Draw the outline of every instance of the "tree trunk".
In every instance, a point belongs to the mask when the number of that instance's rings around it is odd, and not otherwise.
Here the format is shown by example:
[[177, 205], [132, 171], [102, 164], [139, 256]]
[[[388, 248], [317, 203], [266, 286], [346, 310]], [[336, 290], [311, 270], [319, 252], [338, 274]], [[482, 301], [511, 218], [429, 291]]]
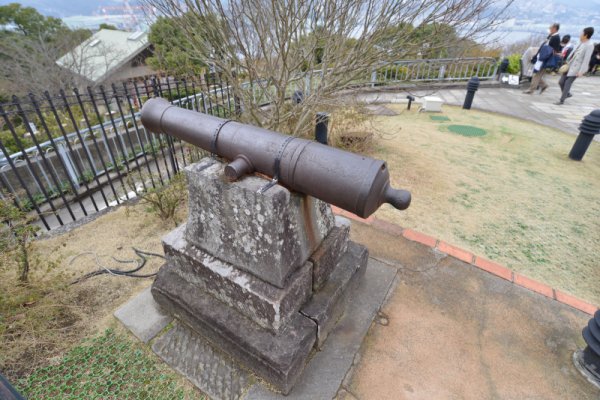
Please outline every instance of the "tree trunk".
[[21, 255], [21, 261], [20, 259], [21, 269], [19, 279], [20, 282], [28, 282], [28, 275], [30, 267], [28, 256], [27, 243], [21, 243], [19, 247], [20, 247]]

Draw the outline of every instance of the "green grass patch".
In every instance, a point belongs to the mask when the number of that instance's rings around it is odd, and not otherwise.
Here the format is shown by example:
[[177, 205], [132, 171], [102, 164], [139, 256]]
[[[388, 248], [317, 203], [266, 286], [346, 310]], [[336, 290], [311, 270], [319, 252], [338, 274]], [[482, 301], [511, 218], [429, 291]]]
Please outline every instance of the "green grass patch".
[[472, 126], [468, 125], [449, 125], [447, 128], [450, 132], [461, 135], [467, 137], [480, 137], [486, 135], [486, 130]]
[[107, 329], [101, 336], [86, 340], [80, 345], [73, 348], [56, 364], [36, 370], [26, 378], [19, 380], [16, 385], [17, 389], [29, 399], [154, 399], [179, 399], [198, 398], [198, 393], [182, 385], [179, 378], [165, 366], [141, 344], [131, 342], [125, 335], [116, 333], [113, 329]]
[[450, 121], [450, 118], [446, 116], [442, 115], [430, 115], [430, 119], [433, 121], [439, 122]]

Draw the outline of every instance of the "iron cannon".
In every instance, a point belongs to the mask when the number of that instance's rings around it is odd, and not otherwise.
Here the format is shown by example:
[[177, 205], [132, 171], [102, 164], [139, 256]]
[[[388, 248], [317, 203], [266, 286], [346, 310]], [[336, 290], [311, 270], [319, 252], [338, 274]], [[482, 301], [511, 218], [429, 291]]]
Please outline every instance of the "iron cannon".
[[271, 185], [278, 182], [292, 190], [315, 197], [364, 218], [368, 217], [384, 203], [388, 203], [400, 210], [406, 209], [412, 200], [409, 191], [391, 188], [388, 169], [384, 161], [348, 152], [313, 141], [286, 135], [265, 129], [232, 121], [177, 107], [160, 98], [147, 100], [141, 111], [141, 120], [144, 126], [152, 132], [168, 134], [225, 158], [229, 163], [225, 168], [225, 175], [229, 180], [234, 181], [245, 175], [257, 172], [273, 178]]

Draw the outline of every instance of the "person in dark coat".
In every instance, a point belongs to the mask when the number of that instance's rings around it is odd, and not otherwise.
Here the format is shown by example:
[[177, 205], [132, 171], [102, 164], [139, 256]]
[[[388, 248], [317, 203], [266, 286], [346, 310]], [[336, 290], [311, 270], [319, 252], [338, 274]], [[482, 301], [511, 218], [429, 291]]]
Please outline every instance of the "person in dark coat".
[[560, 28], [560, 24], [559, 23], [555, 23], [550, 26], [549, 31], [549, 36], [547, 37], [548, 45], [553, 48], [553, 49], [556, 54], [560, 54], [561, 50], [562, 50], [561, 39], [558, 33], [558, 32]]
[[[545, 69], [549, 67], [556, 68], [556, 61], [562, 49], [561, 44], [561, 40], [558, 32], [560, 28], [560, 23], [554, 23], [549, 28], [549, 34], [546, 40], [540, 47], [538, 53], [534, 58], [538, 67], [534, 69], [534, 74], [531, 83], [530, 88], [523, 93], [531, 94], [540, 87], [540, 94], [544, 92], [548, 87], [547, 83], [542, 79], [545, 73]], [[548, 46], [552, 49], [553, 53], [549, 58], [545, 59], [540, 64], [538, 57], [543, 50], [545, 50], [545, 46]]]

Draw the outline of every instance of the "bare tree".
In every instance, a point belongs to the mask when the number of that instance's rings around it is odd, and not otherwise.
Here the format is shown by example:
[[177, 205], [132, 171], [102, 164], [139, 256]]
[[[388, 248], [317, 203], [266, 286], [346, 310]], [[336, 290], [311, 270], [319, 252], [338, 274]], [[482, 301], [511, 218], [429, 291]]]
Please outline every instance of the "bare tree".
[[100, 78], [105, 76], [109, 71], [117, 65], [121, 55], [116, 52], [107, 44], [97, 40], [92, 37], [71, 50], [57, 61], [62, 70], [61, 74], [66, 78], [63, 81], [63, 86], [81, 88], [95, 82], [100, 83]]
[[[294, 134], [301, 134], [309, 126], [317, 109], [334, 105], [333, 94], [340, 89], [367, 80], [371, 72], [386, 61], [409, 53], [419, 46], [442, 48], [456, 44], [456, 35], [447, 35], [448, 28], [466, 40], [479, 39], [499, 24], [512, 0], [226, 0], [142, 0], [146, 5], [167, 17], [173, 18], [189, 39], [187, 51], [211, 65], [231, 83], [235, 95], [242, 100], [244, 111], [241, 119], [254, 124]], [[300, 105], [293, 105], [287, 100], [295, 89], [302, 90], [304, 98]], [[424, 27], [435, 27], [423, 37]], [[269, 102], [268, 108], [260, 106]], [[252, 82], [246, 86], [241, 82]]]
[[514, 42], [504, 47], [503, 51], [504, 55], [508, 56], [514, 54], [523, 55], [525, 51], [531, 47], [539, 47], [543, 43], [546, 38], [543, 34], [533, 34], [528, 37]]
[[56, 91], [66, 85], [75, 85], [80, 83], [80, 77], [72, 71], [62, 68], [56, 64], [57, 59], [68, 52], [87, 37], [83, 32], [75, 32], [65, 29], [63, 35], [58, 35], [50, 40], [42, 32], [27, 36], [18, 34], [3, 37], [0, 41], [0, 66], [5, 78], [1, 83], [5, 86], [1, 88], [4, 93], [23, 94], [30, 92], [38, 93], [44, 90]]

